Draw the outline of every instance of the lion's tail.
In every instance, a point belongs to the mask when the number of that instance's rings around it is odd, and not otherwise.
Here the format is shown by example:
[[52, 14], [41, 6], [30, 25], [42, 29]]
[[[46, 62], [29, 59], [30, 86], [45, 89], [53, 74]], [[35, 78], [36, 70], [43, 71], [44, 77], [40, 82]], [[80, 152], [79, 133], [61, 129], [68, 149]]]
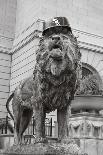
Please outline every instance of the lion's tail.
[[7, 100], [6, 105], [7, 110], [13, 120], [14, 120], [13, 114], [11, 112], [9, 106], [9, 104], [11, 100], [14, 96], [14, 91], [9, 97]]

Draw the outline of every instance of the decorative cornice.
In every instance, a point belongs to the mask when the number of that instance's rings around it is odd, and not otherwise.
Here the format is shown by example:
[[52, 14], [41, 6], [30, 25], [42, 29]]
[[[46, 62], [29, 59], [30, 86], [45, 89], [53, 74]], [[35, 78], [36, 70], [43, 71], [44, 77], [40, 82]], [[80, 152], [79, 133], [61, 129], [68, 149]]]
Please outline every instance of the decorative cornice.
[[9, 51], [11, 51], [13, 42], [14, 39], [6, 36], [5, 35], [1, 35], [0, 33], [0, 53], [4, 53], [8, 54], [12, 52]]
[[101, 36], [86, 32], [75, 29], [72, 29], [73, 32], [76, 37], [77, 35], [79, 45], [81, 49], [82, 48], [88, 50], [90, 50], [94, 52], [103, 53], [103, 45], [102, 47], [103, 43], [102, 45], [103, 39], [103, 37]]
[[28, 31], [31, 29], [37, 30], [42, 32], [43, 28], [43, 24], [45, 21], [41, 19], [39, 19], [35, 21], [29, 26], [21, 32], [21, 33], [16, 36], [16, 40], [17, 39], [22, 35], [23, 35]]
[[11, 55], [11, 51], [10, 53], [11, 49], [12, 48], [8, 48], [6, 47], [0, 46], [0, 53], [8, 54]]
[[25, 46], [36, 38], [40, 38], [42, 33], [44, 20], [39, 19], [35, 21], [30, 25], [30, 26], [25, 29], [19, 34], [15, 36], [15, 39], [13, 44], [13, 48], [11, 52], [11, 53], [15, 53], [16, 52]]
[[17, 44], [14, 46], [13, 47], [12, 52], [11, 50], [12, 54], [18, 51], [24, 47], [25, 46], [36, 38], [40, 38], [41, 34], [41, 31], [35, 30], [27, 36]]
[[88, 36], [100, 39], [103, 39], [103, 36], [98, 35], [87, 32], [76, 29], [72, 28], [72, 31], [78, 33], [78, 34], [82, 34], [87, 36], [90, 37]]
[[99, 53], [103, 54], [103, 47], [96, 45], [84, 42], [80, 41], [77, 43], [79, 43], [79, 47], [84, 49], [88, 50]]

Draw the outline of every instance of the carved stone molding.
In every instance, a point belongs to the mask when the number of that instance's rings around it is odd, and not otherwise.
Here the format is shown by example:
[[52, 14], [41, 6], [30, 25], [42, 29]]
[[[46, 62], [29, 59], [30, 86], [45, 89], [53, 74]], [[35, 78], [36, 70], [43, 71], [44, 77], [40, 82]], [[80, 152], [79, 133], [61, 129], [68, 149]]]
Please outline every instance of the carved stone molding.
[[99, 53], [103, 53], [103, 47], [95, 45], [88, 43], [79, 41], [79, 47], [85, 49], [95, 52]]
[[98, 35], [93, 34], [79, 30], [75, 29], [73, 29], [73, 34], [74, 32], [75, 36], [77, 36], [79, 43], [80, 48], [81, 48], [93, 51], [94, 52], [96, 52], [103, 53], [103, 46], [102, 41], [103, 43], [103, 37]]
[[42, 20], [38, 19], [38, 20], [34, 22], [27, 28], [22, 31], [19, 35], [15, 36], [15, 41], [14, 39], [13, 47], [11, 53], [14, 53], [18, 51], [22, 48], [28, 44], [32, 41], [36, 39], [39, 39], [41, 36], [43, 28], [43, 24], [44, 20]]
[[34, 31], [22, 40], [17, 44], [14, 46], [13, 45], [12, 53], [14, 53], [18, 51], [25, 46], [35, 39], [38, 38], [38, 40], [41, 36], [41, 31], [35, 30]]
[[68, 127], [69, 135], [70, 137], [75, 138], [87, 137], [90, 138], [98, 138], [103, 139], [103, 122], [98, 120], [93, 120], [89, 118], [88, 119], [87, 121], [85, 118], [80, 118], [82, 119], [78, 120], [75, 118], [75, 122], [74, 120], [70, 120]]
[[11, 49], [12, 48], [8, 48], [6, 47], [0, 46], [0, 53], [10, 54], [11, 55], [10, 53]]

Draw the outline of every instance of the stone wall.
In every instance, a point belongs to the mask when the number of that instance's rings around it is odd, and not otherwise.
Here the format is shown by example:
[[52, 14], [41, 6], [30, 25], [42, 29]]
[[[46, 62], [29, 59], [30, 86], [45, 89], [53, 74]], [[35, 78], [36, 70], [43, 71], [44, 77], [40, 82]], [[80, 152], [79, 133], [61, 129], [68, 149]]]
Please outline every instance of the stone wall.
[[4, 53], [0, 53], [0, 118], [4, 118], [5, 117], [7, 113], [5, 103], [6, 105], [6, 101], [8, 97], [10, 90], [10, 76], [11, 70], [10, 72], [11, 66], [11, 55]]
[[0, 135], [0, 150], [6, 149], [14, 144], [14, 135], [10, 134], [12, 135], [6, 134], [8, 135], [3, 134], [5, 135]]
[[28, 46], [28, 44], [19, 50], [19, 51], [14, 53], [12, 57], [12, 61], [11, 76], [10, 87], [10, 91], [13, 91], [17, 85], [18, 85], [20, 81], [29, 76], [32, 75], [34, 69], [35, 63], [35, 50], [37, 49], [38, 45], [38, 39], [39, 38], [35, 39], [35, 42], [33, 41], [30, 42]]
[[11, 62], [11, 55], [9, 54], [11, 51], [13, 43], [15, 32], [16, 13], [16, 0], [0, 0], [0, 118], [4, 118], [7, 114], [6, 107], [5, 108], [6, 101], [8, 97], [10, 90], [10, 86]]

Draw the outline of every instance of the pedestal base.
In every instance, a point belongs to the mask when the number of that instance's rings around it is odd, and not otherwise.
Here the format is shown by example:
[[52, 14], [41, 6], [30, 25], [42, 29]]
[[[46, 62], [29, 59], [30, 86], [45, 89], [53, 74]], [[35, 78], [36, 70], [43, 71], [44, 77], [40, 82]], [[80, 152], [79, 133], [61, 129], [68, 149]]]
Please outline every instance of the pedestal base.
[[73, 143], [66, 144], [64, 143], [35, 143], [37, 144], [21, 145], [15, 146], [15, 145], [10, 148], [9, 148], [3, 152], [3, 155], [84, 155], [81, 152], [80, 148], [75, 144]]

